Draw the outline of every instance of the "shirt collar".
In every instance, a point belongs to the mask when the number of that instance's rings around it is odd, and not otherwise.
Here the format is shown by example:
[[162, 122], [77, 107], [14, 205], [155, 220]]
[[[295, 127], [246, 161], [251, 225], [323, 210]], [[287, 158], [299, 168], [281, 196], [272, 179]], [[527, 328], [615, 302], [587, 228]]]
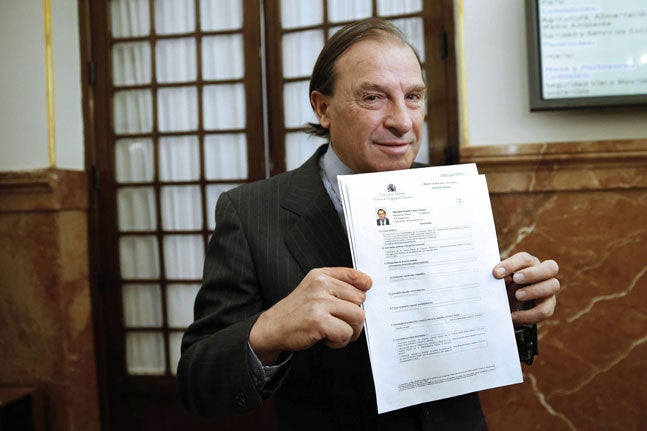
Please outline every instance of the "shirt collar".
[[329, 182], [335, 193], [339, 196], [339, 186], [337, 180], [337, 175], [350, 175], [356, 173], [346, 165], [336, 154], [331, 145], [329, 145], [328, 149], [321, 159], [320, 166], [322, 170], [322, 176]]
[[331, 200], [345, 231], [346, 231], [345, 220], [340, 196], [339, 187], [337, 180], [337, 175], [349, 175], [355, 173], [343, 163], [332, 149], [332, 145], [329, 145], [327, 151], [320, 157], [319, 161], [320, 173], [324, 187]]

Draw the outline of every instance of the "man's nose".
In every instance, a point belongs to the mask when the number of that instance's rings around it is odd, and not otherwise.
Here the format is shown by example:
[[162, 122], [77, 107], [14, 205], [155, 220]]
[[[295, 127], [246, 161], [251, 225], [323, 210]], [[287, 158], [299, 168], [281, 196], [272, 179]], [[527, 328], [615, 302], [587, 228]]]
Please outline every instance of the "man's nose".
[[384, 124], [391, 132], [397, 135], [402, 135], [410, 130], [412, 126], [412, 121], [409, 110], [404, 101], [394, 101], [389, 104], [387, 115]]

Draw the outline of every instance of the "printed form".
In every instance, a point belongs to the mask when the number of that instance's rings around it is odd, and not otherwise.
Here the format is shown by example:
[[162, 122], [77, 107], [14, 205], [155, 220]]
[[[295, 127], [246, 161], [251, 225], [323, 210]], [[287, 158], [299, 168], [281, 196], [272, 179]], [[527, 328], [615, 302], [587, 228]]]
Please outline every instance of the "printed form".
[[365, 329], [377, 398], [378, 412], [382, 413], [412, 405], [523, 381], [504, 281], [493, 278], [492, 270], [500, 259], [486, 180], [472, 164], [342, 176], [338, 177], [350, 244], [355, 268], [370, 275], [374, 281], [364, 304], [366, 316]]

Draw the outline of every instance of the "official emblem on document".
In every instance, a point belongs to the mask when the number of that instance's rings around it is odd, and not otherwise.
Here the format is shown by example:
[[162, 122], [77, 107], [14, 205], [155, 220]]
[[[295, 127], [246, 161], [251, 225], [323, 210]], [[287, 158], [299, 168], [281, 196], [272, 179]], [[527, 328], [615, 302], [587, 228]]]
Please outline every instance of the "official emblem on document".
[[396, 186], [393, 184], [388, 184], [387, 187], [387, 192], [396, 192]]

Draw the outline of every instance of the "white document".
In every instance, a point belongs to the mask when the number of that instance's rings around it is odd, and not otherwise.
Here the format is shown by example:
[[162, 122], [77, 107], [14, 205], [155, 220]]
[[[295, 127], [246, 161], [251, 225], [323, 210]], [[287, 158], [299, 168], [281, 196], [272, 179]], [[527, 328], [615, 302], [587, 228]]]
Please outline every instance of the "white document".
[[[496, 235], [485, 177], [477, 173], [475, 165], [471, 164], [352, 175], [338, 177], [352, 254], [355, 268], [370, 275], [374, 281], [364, 305], [366, 316], [365, 328], [377, 398], [378, 414], [412, 405], [523, 381], [504, 281], [493, 278], [492, 269], [500, 261]], [[382, 223], [377, 216], [380, 209], [387, 215]]]

